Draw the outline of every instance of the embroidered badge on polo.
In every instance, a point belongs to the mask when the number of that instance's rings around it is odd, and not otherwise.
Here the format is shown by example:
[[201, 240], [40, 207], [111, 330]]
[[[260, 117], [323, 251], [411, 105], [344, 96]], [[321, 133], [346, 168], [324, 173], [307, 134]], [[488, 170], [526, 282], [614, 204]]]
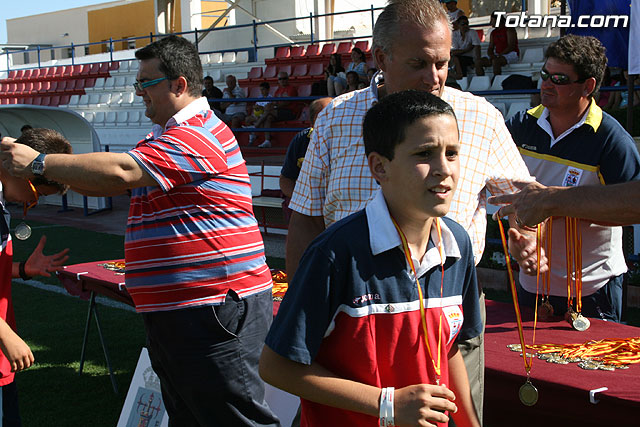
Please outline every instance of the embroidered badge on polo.
[[455, 305], [451, 306], [447, 306], [442, 308], [444, 316], [448, 323], [449, 327], [449, 337], [447, 343], [448, 344], [456, 337], [460, 330], [462, 326], [464, 318], [459, 306]]
[[584, 171], [580, 169], [575, 167], [569, 166], [566, 171], [565, 176], [563, 180], [562, 186], [568, 187], [571, 186], [578, 186], [581, 178]]

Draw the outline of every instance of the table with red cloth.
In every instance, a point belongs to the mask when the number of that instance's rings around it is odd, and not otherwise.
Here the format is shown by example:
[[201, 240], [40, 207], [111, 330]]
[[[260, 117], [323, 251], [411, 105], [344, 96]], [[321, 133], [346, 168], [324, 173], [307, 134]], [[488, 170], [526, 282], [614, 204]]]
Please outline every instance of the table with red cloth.
[[[520, 344], [513, 305], [486, 300], [487, 320], [485, 335], [485, 390], [484, 423], [486, 427], [509, 426], [617, 426], [640, 425], [640, 364], [629, 365], [629, 369], [612, 371], [592, 370], [582, 370], [575, 362], [564, 365], [549, 363], [534, 357], [531, 373], [531, 383], [538, 389], [539, 397], [537, 404], [530, 407], [524, 405], [519, 401], [518, 392], [526, 378], [523, 360], [519, 353], [507, 349], [507, 344]], [[536, 344], [562, 344], [579, 343], [608, 338], [627, 338], [640, 336], [640, 328], [590, 318], [592, 327], [583, 332], [574, 331], [565, 320], [558, 319], [552, 322], [537, 322]], [[532, 344], [533, 328], [533, 311], [523, 308], [523, 324], [526, 344]], [[589, 391], [607, 386], [608, 390], [599, 392], [594, 396], [598, 403], [591, 403]]]
[[114, 264], [120, 262], [124, 263], [124, 260], [111, 260], [109, 261], [96, 261], [65, 266], [63, 270], [58, 273], [58, 277], [65, 288], [71, 295], [79, 296], [84, 299], [89, 299], [92, 291], [105, 296], [132, 306], [134, 305], [132, 300], [124, 285], [124, 275], [112, 270], [105, 268], [103, 264]]

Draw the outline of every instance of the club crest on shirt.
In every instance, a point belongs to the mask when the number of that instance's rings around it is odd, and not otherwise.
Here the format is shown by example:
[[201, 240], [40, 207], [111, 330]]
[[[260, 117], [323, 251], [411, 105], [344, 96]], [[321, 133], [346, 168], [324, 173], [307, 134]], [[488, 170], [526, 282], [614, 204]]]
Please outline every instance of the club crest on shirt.
[[453, 306], [447, 306], [442, 308], [443, 314], [448, 323], [449, 327], [449, 337], [447, 343], [448, 344], [455, 338], [461, 329], [463, 322], [464, 318], [461, 310], [459, 306], [455, 305]]
[[566, 171], [562, 186], [568, 187], [573, 186], [578, 186], [583, 173], [581, 169], [569, 166]]

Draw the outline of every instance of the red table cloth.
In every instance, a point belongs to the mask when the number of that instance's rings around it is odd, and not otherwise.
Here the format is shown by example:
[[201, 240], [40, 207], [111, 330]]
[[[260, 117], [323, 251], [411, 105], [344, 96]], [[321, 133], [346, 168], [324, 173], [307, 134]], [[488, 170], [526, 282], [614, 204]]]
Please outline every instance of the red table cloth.
[[91, 291], [133, 306], [134, 304], [124, 285], [124, 275], [107, 269], [100, 265], [111, 262], [122, 262], [125, 260], [113, 260], [109, 261], [96, 261], [85, 263], [65, 266], [63, 270], [58, 272], [59, 279], [69, 293], [83, 298], [88, 299]]
[[[563, 365], [554, 364], [535, 358], [531, 372], [531, 382], [538, 388], [539, 396], [537, 404], [530, 407], [524, 405], [519, 401], [518, 392], [526, 377], [523, 361], [518, 352], [513, 352], [507, 348], [507, 344], [519, 343], [516, 320], [513, 305], [491, 301], [487, 301], [487, 322], [485, 336], [485, 395], [484, 418], [485, 426], [619, 426], [640, 425], [640, 364], [632, 365], [626, 370], [605, 371], [597, 370], [583, 370], [574, 363]], [[559, 319], [553, 322], [537, 322], [536, 344], [556, 343], [561, 344], [577, 343], [606, 338], [624, 338], [640, 336], [640, 328], [592, 319], [590, 328], [584, 332], [574, 331], [568, 323]], [[533, 326], [533, 311], [523, 309], [523, 321], [526, 344], [532, 344]], [[594, 394], [599, 403], [591, 404], [589, 391], [607, 386], [608, 390]]]

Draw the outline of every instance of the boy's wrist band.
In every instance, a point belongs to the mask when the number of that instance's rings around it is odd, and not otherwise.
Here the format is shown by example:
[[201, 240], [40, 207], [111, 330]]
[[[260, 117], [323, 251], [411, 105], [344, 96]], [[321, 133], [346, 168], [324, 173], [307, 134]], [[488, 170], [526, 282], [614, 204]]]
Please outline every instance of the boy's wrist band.
[[29, 280], [33, 277], [27, 275], [26, 273], [25, 266], [26, 262], [24, 261], [23, 261], [19, 263], [19, 276], [24, 280]]
[[382, 389], [380, 399], [380, 408], [379, 423], [380, 427], [391, 427], [395, 426], [394, 417], [394, 387], [387, 387]]

